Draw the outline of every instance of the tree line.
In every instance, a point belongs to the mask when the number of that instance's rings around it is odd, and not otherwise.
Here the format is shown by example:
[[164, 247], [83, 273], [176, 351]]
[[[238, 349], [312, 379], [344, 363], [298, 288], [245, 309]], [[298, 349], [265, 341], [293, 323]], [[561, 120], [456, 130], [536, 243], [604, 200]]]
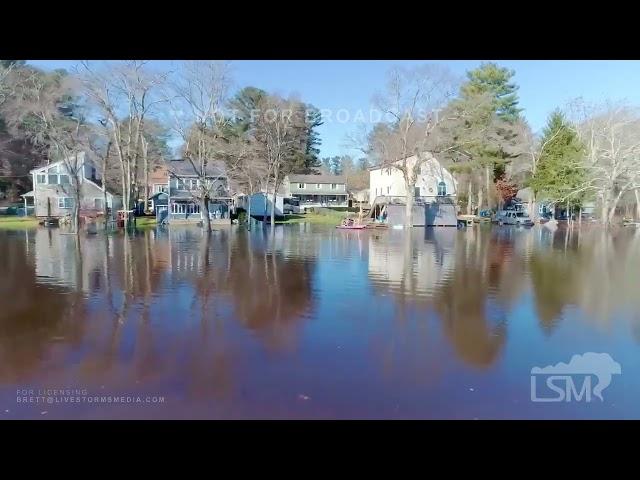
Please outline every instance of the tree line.
[[428, 160], [434, 156], [453, 173], [458, 183], [457, 200], [468, 214], [478, 210], [499, 208], [515, 197], [520, 188], [530, 188], [533, 213], [537, 199], [578, 209], [588, 201], [598, 201], [602, 222], [611, 223], [621, 200], [635, 198], [637, 214], [640, 218], [640, 158], [639, 154], [640, 113], [636, 107], [623, 102], [606, 101], [600, 104], [590, 104], [582, 99], [572, 100], [565, 108], [552, 111], [541, 135], [534, 134], [519, 105], [518, 87], [513, 80], [515, 72], [490, 62], [468, 72], [461, 82], [447, 67], [429, 64], [411, 68], [395, 68], [389, 71], [385, 90], [376, 95], [373, 102], [389, 119], [351, 137], [352, 144], [365, 153], [372, 164], [387, 166], [401, 172], [408, 193], [406, 221], [410, 222], [410, 212], [418, 176], [430, 164]]
[[[551, 113], [541, 136], [533, 132], [520, 107], [514, 71], [490, 62], [470, 71], [460, 80], [445, 66], [428, 64], [412, 68], [394, 68], [389, 71], [385, 88], [372, 99], [386, 119], [349, 136], [350, 145], [363, 153], [357, 161], [348, 156], [319, 159], [321, 112], [294, 96], [285, 97], [250, 86], [232, 93], [232, 77], [229, 63], [212, 61], [186, 61], [173, 71], [158, 71], [151, 63], [137, 60], [99, 63], [83, 62], [72, 72], [60, 70], [45, 72], [20, 61], [0, 60], [0, 185], [13, 190], [14, 195], [30, 188], [29, 169], [43, 163], [63, 159], [77, 193], [80, 152], [89, 152], [100, 162], [105, 180], [102, 185], [120, 192], [126, 210], [131, 210], [139, 198], [148, 198], [149, 173], [171, 155], [170, 143], [178, 142], [178, 155], [190, 164], [199, 181], [193, 194], [200, 202], [209, 229], [208, 201], [221, 193], [211, 172], [223, 164], [234, 189], [249, 194], [268, 191], [273, 200], [287, 174], [326, 172], [345, 175], [350, 191], [368, 187], [368, 166], [386, 166], [402, 173], [407, 193], [407, 223], [411, 217], [416, 182], [433, 157], [452, 172], [458, 182], [457, 200], [466, 213], [498, 208], [512, 199], [521, 188], [530, 187], [532, 203], [539, 199], [577, 209], [589, 201], [598, 201], [602, 221], [612, 223], [619, 203], [633, 199], [640, 217], [640, 114], [633, 105], [609, 101], [593, 106], [580, 98]], [[77, 228], [79, 201], [75, 201], [74, 222]]]
[[[103, 191], [110, 187], [121, 194], [126, 211], [131, 211], [139, 198], [147, 199], [150, 172], [173, 154], [169, 146], [172, 139], [180, 143], [177, 154], [190, 164], [199, 184], [192, 192], [201, 205], [207, 228], [210, 232], [209, 201], [220, 194], [215, 172], [223, 164], [234, 189], [250, 194], [260, 191], [270, 192], [274, 197], [288, 173], [311, 173], [322, 164], [318, 158], [320, 139], [316, 128], [322, 124], [319, 110], [293, 96], [287, 98], [252, 87], [244, 88], [232, 95], [229, 63], [212, 61], [188, 61], [172, 72], [155, 70], [149, 62], [134, 60], [125, 62], [82, 63], [72, 72], [61, 70], [45, 72], [20, 61], [3, 61], [0, 65], [0, 130], [2, 145], [1, 178], [10, 182], [22, 191], [30, 187], [29, 170], [37, 165], [62, 160], [71, 180], [71, 187], [76, 198], [73, 215], [75, 228], [78, 232], [81, 152], [90, 152], [100, 165], [104, 176]], [[29, 156], [15, 155], [18, 144], [28, 150]], [[274, 223], [273, 208], [270, 222]]]

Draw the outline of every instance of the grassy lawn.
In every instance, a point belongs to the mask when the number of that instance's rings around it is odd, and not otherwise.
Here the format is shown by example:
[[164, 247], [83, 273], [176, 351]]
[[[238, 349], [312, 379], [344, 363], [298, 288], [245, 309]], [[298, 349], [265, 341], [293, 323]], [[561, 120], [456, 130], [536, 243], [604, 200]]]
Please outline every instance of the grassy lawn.
[[303, 223], [328, 224], [333, 225], [337, 225], [347, 216], [347, 212], [336, 212], [338, 211], [325, 214], [311, 213], [296, 215], [298, 214], [287, 215], [283, 221], [277, 221], [276, 223], [280, 224]]
[[38, 220], [34, 217], [28, 217], [6, 216], [0, 216], [0, 229], [17, 229], [30, 228], [38, 226]]
[[136, 217], [136, 228], [153, 226], [155, 227], [157, 224], [156, 217], [146, 216], [144, 217]]

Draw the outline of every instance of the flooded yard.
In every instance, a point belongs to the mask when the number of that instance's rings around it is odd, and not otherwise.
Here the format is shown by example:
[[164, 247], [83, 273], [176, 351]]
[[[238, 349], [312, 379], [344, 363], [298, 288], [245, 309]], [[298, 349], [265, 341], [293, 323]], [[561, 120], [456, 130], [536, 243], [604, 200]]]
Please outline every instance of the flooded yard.
[[[35, 228], [0, 231], [0, 418], [317, 419], [373, 419], [640, 418], [640, 230], [624, 229], [608, 233], [596, 227], [552, 232], [544, 228], [475, 227], [464, 230], [415, 228], [411, 231], [338, 231], [330, 226], [296, 224], [249, 231], [236, 227], [218, 230], [207, 236], [199, 227], [176, 227], [106, 235], [74, 237], [53, 229]], [[535, 376], [531, 369], [565, 363], [588, 352], [606, 354], [621, 367], [620, 372], [568, 371], [575, 386]], [[581, 391], [585, 377], [601, 389]]]

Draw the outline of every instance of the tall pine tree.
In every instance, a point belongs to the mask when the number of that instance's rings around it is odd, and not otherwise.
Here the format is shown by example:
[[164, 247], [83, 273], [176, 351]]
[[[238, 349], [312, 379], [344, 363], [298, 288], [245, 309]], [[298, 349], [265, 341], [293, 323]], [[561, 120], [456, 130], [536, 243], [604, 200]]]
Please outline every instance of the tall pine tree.
[[451, 108], [457, 121], [450, 130], [453, 142], [465, 146], [461, 149], [465, 154], [464, 165], [456, 165], [458, 171], [466, 173], [469, 184], [468, 195], [472, 193], [471, 185], [476, 184], [478, 207], [491, 206], [490, 198], [496, 179], [504, 177], [506, 166], [510, 159], [507, 147], [516, 141], [515, 124], [519, 119], [521, 110], [518, 106], [517, 86], [512, 80], [515, 72], [492, 63], [482, 63], [479, 68], [467, 72], [467, 81], [461, 86], [459, 98], [452, 102]]
[[564, 115], [557, 109], [549, 117], [547, 125], [543, 131], [543, 137], [540, 143], [545, 146], [538, 160], [535, 173], [529, 183], [536, 197], [541, 196], [553, 201], [563, 200], [574, 206], [579, 206], [585, 198], [581, 195], [572, 194], [585, 180], [585, 172], [581, 165], [584, 149], [576, 133], [567, 122]]
[[510, 122], [514, 122], [518, 119], [522, 109], [518, 107], [519, 99], [517, 94], [518, 86], [512, 81], [515, 71], [497, 65], [491, 62], [481, 63], [479, 68], [467, 72], [467, 82], [461, 87], [461, 94], [462, 98], [468, 98], [488, 94], [492, 101], [493, 111], [503, 120]]

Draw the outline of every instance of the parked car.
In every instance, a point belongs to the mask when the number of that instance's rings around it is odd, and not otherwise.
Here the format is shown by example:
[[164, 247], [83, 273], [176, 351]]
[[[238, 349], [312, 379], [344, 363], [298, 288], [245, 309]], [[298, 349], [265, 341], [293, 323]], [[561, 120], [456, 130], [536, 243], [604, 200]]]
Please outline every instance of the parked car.
[[284, 198], [283, 201], [283, 213], [286, 214], [296, 214], [300, 213], [300, 209], [299, 200], [295, 198]]
[[496, 217], [496, 219], [499, 225], [506, 225], [529, 226], [533, 226], [534, 223], [526, 212], [520, 211], [500, 211]]

